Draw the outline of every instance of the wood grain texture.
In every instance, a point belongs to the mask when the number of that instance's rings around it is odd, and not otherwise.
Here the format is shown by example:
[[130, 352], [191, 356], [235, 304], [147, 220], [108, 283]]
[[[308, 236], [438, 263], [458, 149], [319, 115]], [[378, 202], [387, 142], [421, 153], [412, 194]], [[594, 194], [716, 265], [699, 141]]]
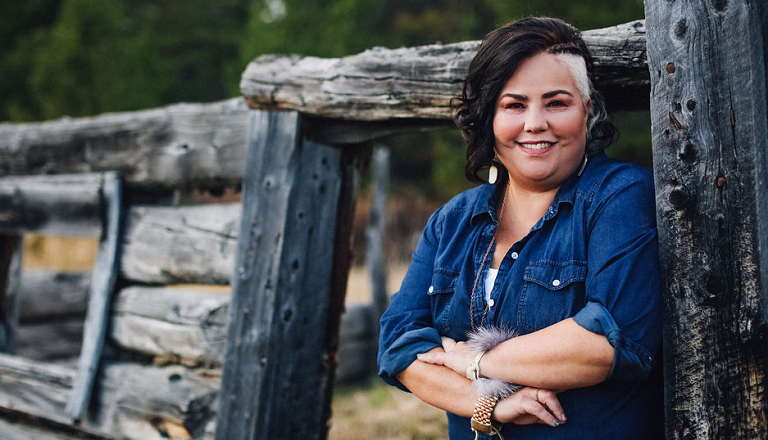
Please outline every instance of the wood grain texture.
[[744, 0], [684, 1], [649, 0], [645, 2], [648, 31], [648, 55], [652, 89], [651, 106], [658, 228], [666, 303], [664, 340], [666, 429], [667, 439], [765, 438], [768, 427], [765, 388], [766, 359], [765, 294], [766, 229], [768, 222], [766, 153], [768, 134], [766, 111], [766, 32], [768, 25], [764, 3]]
[[[215, 402], [219, 379], [216, 375], [211, 376], [202, 370], [190, 370], [182, 366], [154, 367], [123, 363], [109, 363], [104, 365], [98, 377], [98, 396], [88, 414], [79, 424], [71, 427], [77, 432], [130, 440], [201, 439], [204, 435], [205, 426], [215, 414]], [[65, 402], [70, 394], [76, 373], [74, 369], [57, 365], [32, 361], [12, 356], [0, 355], [0, 407], [22, 412], [49, 421], [62, 424], [70, 424], [70, 419], [64, 414]]]
[[229, 292], [208, 292], [185, 288], [130, 287], [120, 291], [114, 300], [110, 337], [113, 342], [123, 348], [158, 356], [175, 356], [192, 361], [210, 363], [221, 363], [226, 349], [227, 321], [230, 299]]
[[[459, 43], [395, 49], [374, 48], [360, 54], [337, 59], [327, 59], [289, 55], [266, 55], [258, 58], [249, 64], [241, 79], [241, 91], [252, 108], [275, 110], [296, 110], [309, 115], [352, 120], [379, 121], [394, 119], [451, 119], [450, 99], [459, 93], [470, 62], [476, 52], [479, 40]], [[649, 80], [645, 57], [645, 29], [642, 20], [613, 27], [584, 32], [584, 37], [596, 59], [596, 86], [606, 97], [612, 110], [647, 109]]]
[[240, 98], [206, 104], [178, 104], [162, 108], [134, 112], [116, 113], [84, 118], [67, 118], [39, 123], [16, 124], [0, 123], [0, 175], [87, 173], [106, 171], [119, 171], [129, 186], [137, 186], [155, 191], [162, 189], [214, 186], [239, 183], [243, 173], [248, 109]]
[[103, 174], [102, 193], [105, 216], [98, 253], [91, 279], [88, 308], [83, 333], [83, 338], [77, 374], [66, 410], [69, 417], [74, 421], [79, 420], [87, 408], [100, 362], [107, 331], [111, 299], [116, 283], [118, 271], [118, 249], [122, 218], [122, 188], [120, 179], [116, 173], [111, 172]]
[[247, 172], [243, 185], [243, 205], [235, 273], [233, 277], [227, 349], [223, 370], [216, 438], [230, 440], [262, 438], [305, 439], [325, 438], [327, 434], [326, 399], [331, 391], [335, 352], [328, 352], [326, 341], [329, 322], [329, 307], [338, 206], [342, 193], [343, 155], [340, 149], [300, 141], [298, 113], [254, 112], [251, 123]]
[[103, 177], [101, 173], [67, 175], [10, 177], [0, 178], [0, 231], [12, 233], [33, 233], [41, 235], [70, 236], [75, 237], [98, 237], [101, 231], [101, 188]]
[[182, 283], [195, 284], [228, 284], [233, 272], [241, 207], [241, 203], [229, 204], [214, 204], [180, 207], [134, 206], [129, 211], [122, 240], [121, 277], [145, 283], [172, 284]]
[[21, 271], [22, 265], [23, 239], [21, 235], [0, 234], [0, 352], [13, 353], [15, 349], [15, 342], [19, 316], [19, 298]]

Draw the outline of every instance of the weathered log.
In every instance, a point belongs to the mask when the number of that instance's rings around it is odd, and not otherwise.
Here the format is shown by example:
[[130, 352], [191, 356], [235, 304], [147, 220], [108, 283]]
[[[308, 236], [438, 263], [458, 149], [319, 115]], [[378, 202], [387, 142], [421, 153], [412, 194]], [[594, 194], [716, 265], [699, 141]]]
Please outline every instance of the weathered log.
[[87, 308], [87, 298], [91, 275], [87, 273], [64, 273], [47, 270], [31, 270], [22, 272], [21, 282], [22, 290], [19, 300], [20, 323], [54, 319], [64, 316], [78, 316], [84, 318]]
[[210, 204], [197, 206], [177, 207], [161, 207], [139, 206], [131, 208], [122, 239], [121, 277], [147, 283], [228, 284], [233, 272], [241, 204]]
[[56, 121], [22, 124], [0, 123], [0, 175], [83, 173], [118, 170], [130, 186], [137, 186], [156, 191], [162, 189], [185, 188], [196, 186], [217, 186], [240, 183], [244, 169], [244, 150], [248, 111], [241, 97], [225, 101], [207, 104], [178, 104], [167, 107], [142, 111], [108, 114], [85, 118], [66, 118]]
[[104, 219], [99, 247], [89, 289], [89, 301], [83, 333], [83, 341], [78, 366], [78, 372], [66, 410], [72, 420], [78, 420], [86, 409], [100, 362], [107, 330], [111, 300], [117, 278], [119, 266], [118, 247], [122, 230], [122, 185], [117, 173], [111, 172], [105, 174], [101, 191], [104, 205]]
[[13, 353], [15, 348], [15, 340], [19, 317], [19, 297], [23, 247], [21, 235], [0, 234], [0, 352]]
[[243, 203], [236, 269], [233, 279], [226, 357], [224, 365], [216, 437], [221, 440], [234, 440], [260, 438], [321, 439], [326, 438], [338, 336], [338, 328], [344, 289], [331, 272], [347, 274], [354, 185], [349, 185], [356, 173], [356, 163], [341, 150], [301, 141], [298, 113], [254, 112], [250, 130], [247, 174], [244, 180]]
[[688, 1], [646, 0], [649, 56], [652, 85], [651, 110], [659, 240], [666, 302], [664, 336], [666, 431], [667, 439], [766, 439], [768, 424], [766, 392], [766, 364], [768, 268], [768, 149], [766, 66], [768, 35], [768, 8], [765, 3], [746, 0], [699, 2]]
[[0, 231], [15, 233], [29, 232], [41, 235], [88, 237], [99, 237], [101, 230], [101, 192], [104, 176], [99, 173], [92, 174], [45, 176], [6, 177], [0, 179]]
[[153, 355], [165, 356], [169, 355], [200, 362], [222, 362], [226, 348], [226, 329], [230, 296], [229, 292], [209, 292], [190, 289], [132, 287], [121, 290], [114, 301], [111, 330], [111, 339], [121, 347]]
[[[338, 59], [324, 59], [313, 57], [266, 55], [258, 58], [249, 64], [241, 79], [241, 91], [252, 108], [275, 110], [296, 110], [309, 115], [344, 119], [374, 121], [398, 118], [433, 119], [451, 119], [450, 100], [459, 93], [470, 62], [476, 52], [478, 40], [444, 45], [440, 44], [391, 50], [375, 48], [356, 55]], [[596, 87], [606, 96], [610, 108], [617, 110], [647, 109], [648, 103], [649, 80], [645, 56], [645, 30], [643, 20], [617, 26], [584, 32], [584, 38], [595, 56], [596, 72]]]
[[[58, 425], [50, 424], [46, 426], [41, 426], [41, 420], [35, 417], [30, 417], [3, 409], [0, 413], [0, 437], [4, 440], [83, 440], [83, 435], [71, 429], [67, 429], [62, 425]], [[90, 440], [99, 440], [103, 437], [96, 437], [92, 435]]]
[[84, 316], [73, 316], [64, 318], [34, 322], [20, 323], [17, 333], [15, 354], [29, 359], [43, 361], [53, 361], [61, 359], [68, 359], [77, 358], [81, 350], [83, 330], [85, 321]]
[[[209, 377], [202, 371], [190, 370], [180, 366], [173, 366], [161, 368], [118, 363], [104, 365], [99, 377], [97, 396], [89, 413], [74, 428], [82, 432], [113, 438], [140, 440], [183, 439], [198, 439], [203, 437], [205, 426], [215, 413], [215, 403], [218, 380], [216, 376]], [[69, 419], [64, 413], [65, 403], [70, 393], [75, 374], [75, 369], [0, 354], [0, 406], [58, 423], [69, 424]]]

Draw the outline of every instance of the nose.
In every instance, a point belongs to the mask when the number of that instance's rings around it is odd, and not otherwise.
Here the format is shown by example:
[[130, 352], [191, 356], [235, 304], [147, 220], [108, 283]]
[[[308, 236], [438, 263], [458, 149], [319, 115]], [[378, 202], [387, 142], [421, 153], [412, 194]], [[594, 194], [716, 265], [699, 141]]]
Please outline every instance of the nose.
[[526, 132], [532, 132], [534, 133], [544, 131], [548, 128], [548, 123], [545, 115], [543, 109], [539, 109], [530, 107], [526, 113], [526, 116], [524, 128]]

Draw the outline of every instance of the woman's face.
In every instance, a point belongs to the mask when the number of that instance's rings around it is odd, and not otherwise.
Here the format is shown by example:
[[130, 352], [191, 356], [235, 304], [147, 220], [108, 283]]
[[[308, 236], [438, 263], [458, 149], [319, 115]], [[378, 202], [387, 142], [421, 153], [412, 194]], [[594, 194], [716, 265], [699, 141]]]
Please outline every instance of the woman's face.
[[510, 182], [531, 190], [544, 191], [558, 188], [581, 165], [585, 153], [588, 113], [590, 102], [584, 103], [569, 69], [558, 59], [558, 55], [540, 53], [522, 62], [512, 77], [507, 81], [498, 98], [493, 124], [496, 143], [496, 154], [509, 173]]

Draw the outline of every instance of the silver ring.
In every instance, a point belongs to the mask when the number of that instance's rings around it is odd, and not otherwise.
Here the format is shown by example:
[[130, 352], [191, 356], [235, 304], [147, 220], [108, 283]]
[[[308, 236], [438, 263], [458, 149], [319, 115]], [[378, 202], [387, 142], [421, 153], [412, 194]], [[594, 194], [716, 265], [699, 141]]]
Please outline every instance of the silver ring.
[[541, 401], [539, 399], [539, 393], [540, 389], [537, 389], [535, 394], [537, 402], [541, 403]]

